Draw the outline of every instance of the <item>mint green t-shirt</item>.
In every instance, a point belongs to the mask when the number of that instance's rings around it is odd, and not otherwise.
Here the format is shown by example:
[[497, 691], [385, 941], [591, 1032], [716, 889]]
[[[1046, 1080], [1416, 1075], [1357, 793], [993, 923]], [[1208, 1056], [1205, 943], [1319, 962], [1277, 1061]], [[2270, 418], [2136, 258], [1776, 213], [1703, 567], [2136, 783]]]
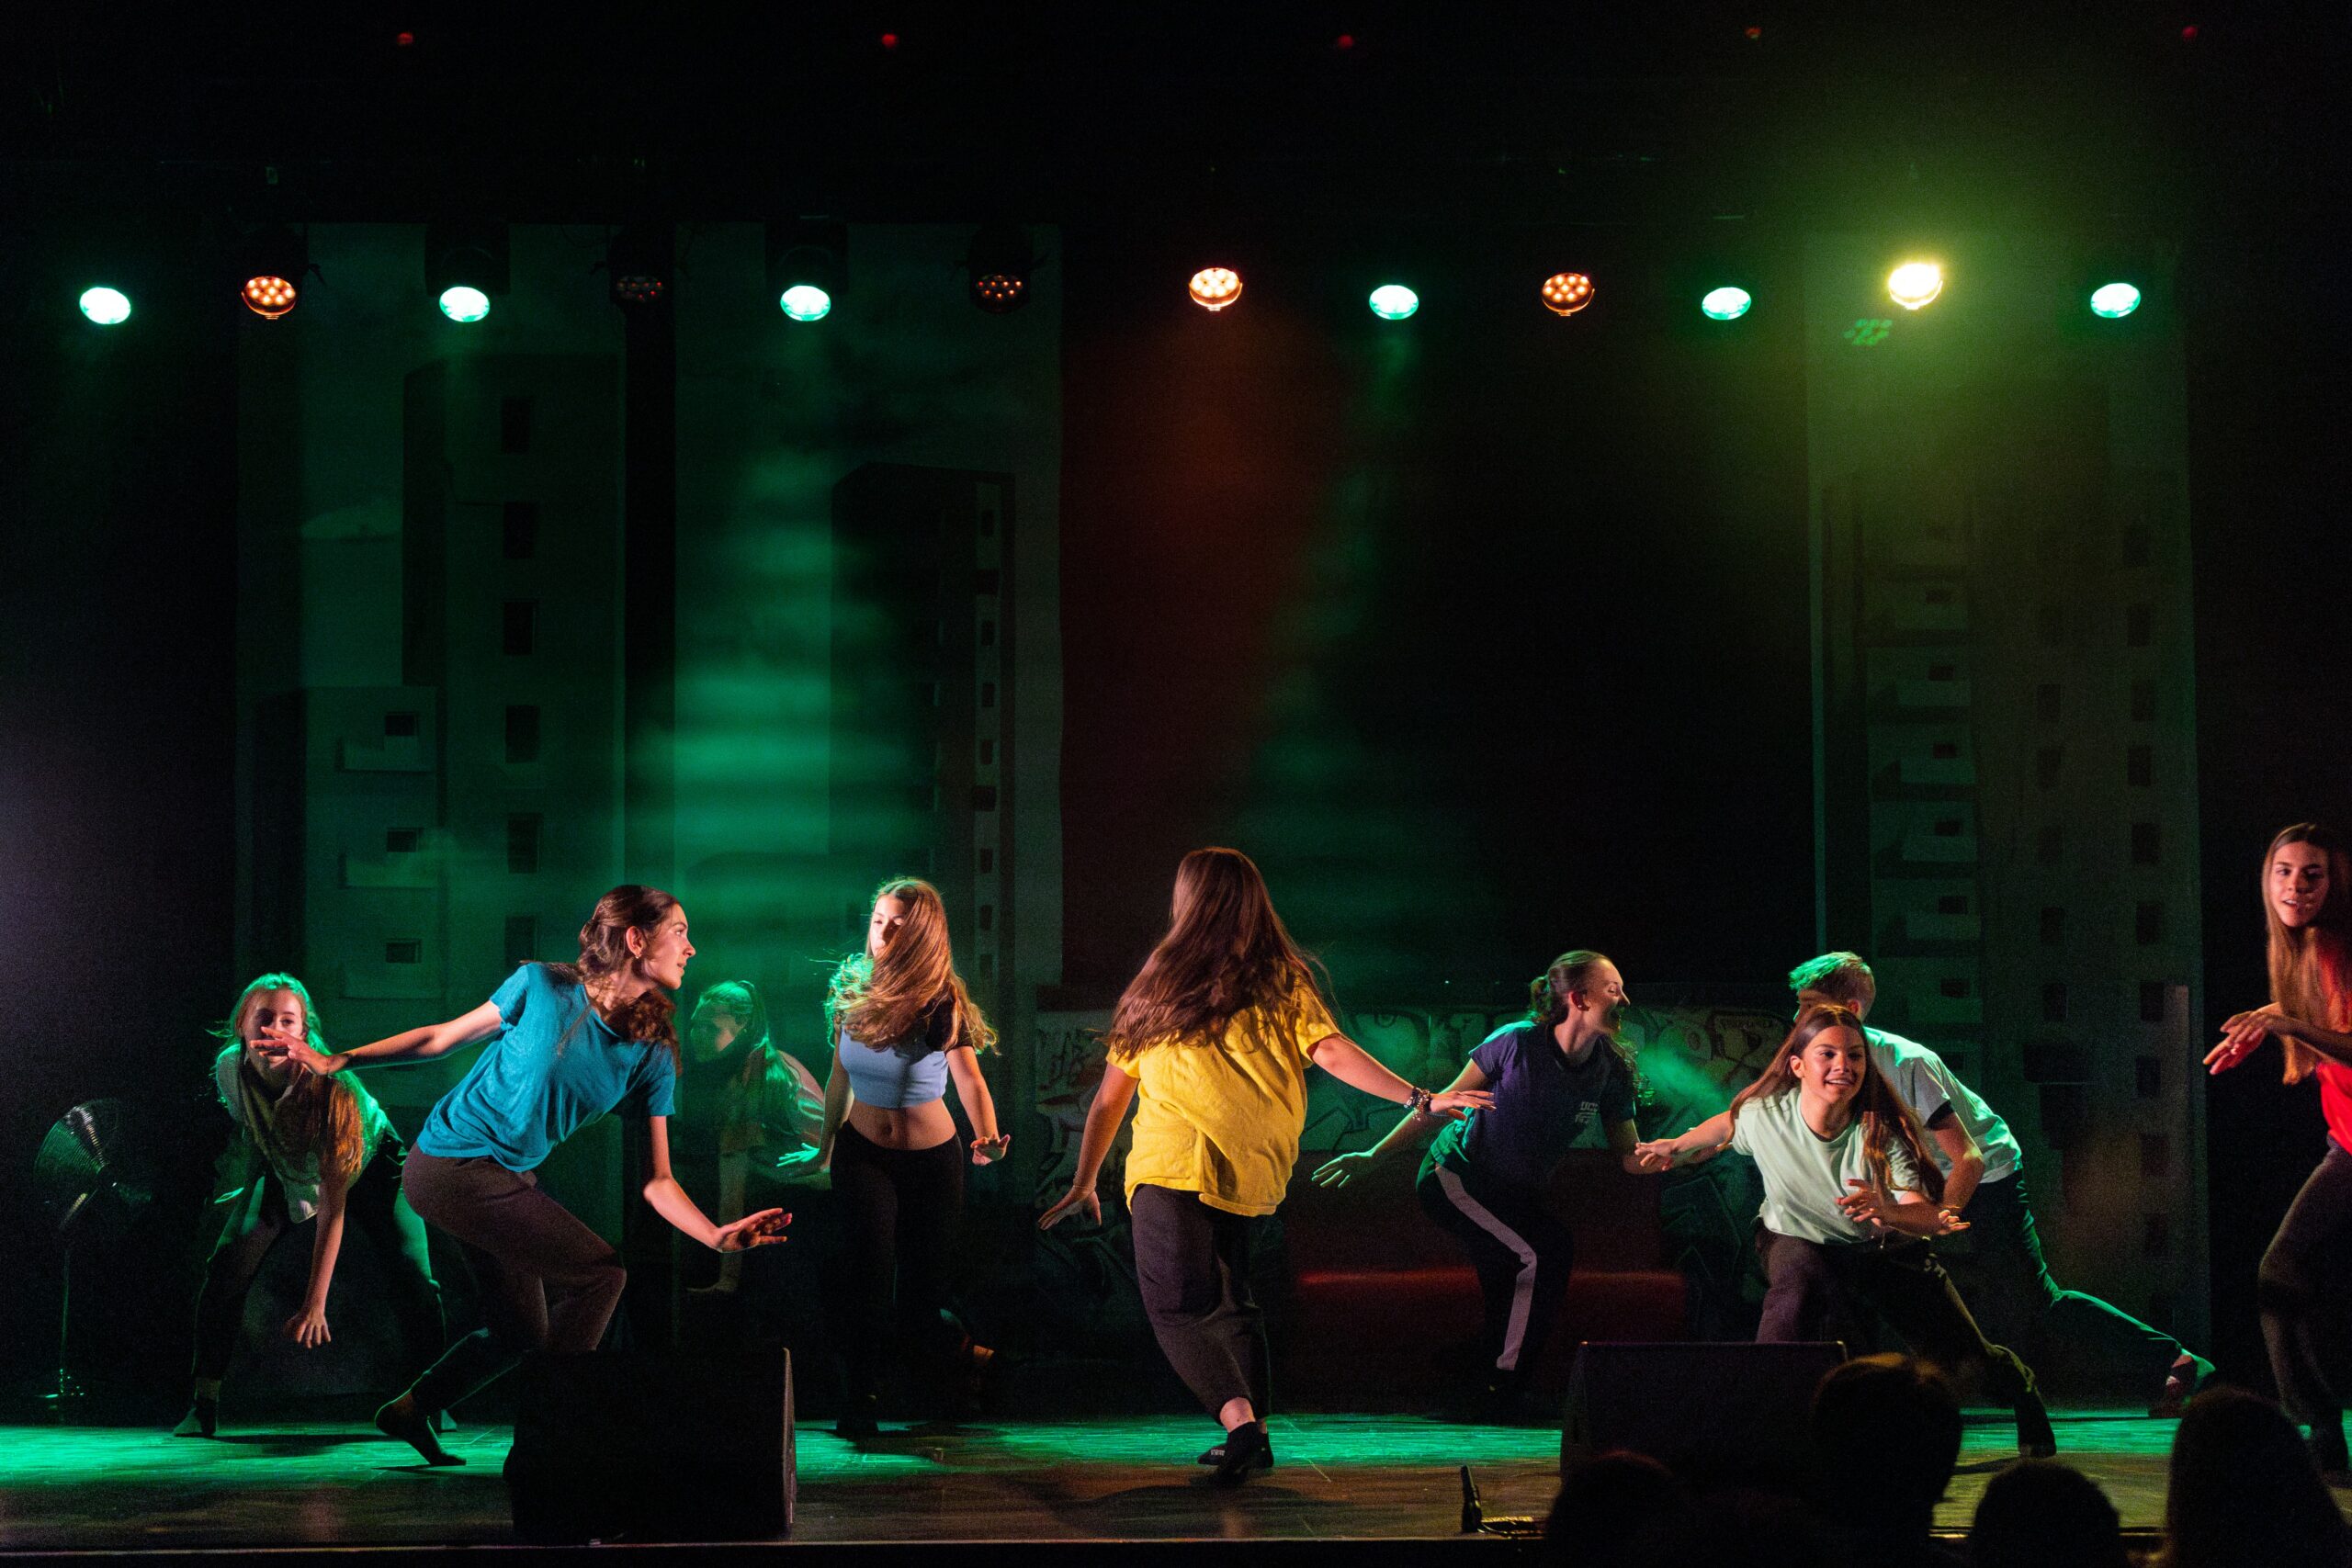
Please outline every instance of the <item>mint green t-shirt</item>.
[[[1864, 1154], [1864, 1131], [1860, 1114], [1835, 1138], [1820, 1139], [1803, 1120], [1800, 1091], [1794, 1089], [1743, 1104], [1735, 1121], [1730, 1146], [1756, 1161], [1766, 1192], [1759, 1217], [1767, 1229], [1795, 1239], [1838, 1245], [1872, 1241], [1879, 1235], [1871, 1225], [1849, 1219], [1837, 1204], [1853, 1180], [1870, 1179]], [[1887, 1153], [1894, 1190], [1918, 1190], [1919, 1177], [1908, 1149], [1898, 1140], [1890, 1142]]]

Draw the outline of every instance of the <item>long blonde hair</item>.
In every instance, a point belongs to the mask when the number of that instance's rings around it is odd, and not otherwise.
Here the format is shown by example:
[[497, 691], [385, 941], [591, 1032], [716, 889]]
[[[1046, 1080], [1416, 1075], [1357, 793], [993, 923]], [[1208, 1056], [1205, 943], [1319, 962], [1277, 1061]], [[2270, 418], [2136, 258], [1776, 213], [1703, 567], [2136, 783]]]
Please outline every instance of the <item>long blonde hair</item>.
[[[2336, 1031], [2352, 1028], [2352, 858], [2341, 836], [2323, 825], [2306, 822], [2290, 826], [2276, 835], [2264, 853], [2258, 881], [2267, 930], [2267, 969], [2273, 1005], [2295, 1019]], [[2298, 931], [2283, 924], [2267, 891], [2271, 865], [2279, 850], [2291, 843], [2309, 843], [2324, 854], [2329, 886], [2317, 918]], [[2280, 1036], [2285, 1082], [2294, 1084], [2308, 1077], [2323, 1058], [2308, 1045], [2290, 1036]]]
[[834, 971], [826, 1002], [829, 1036], [846, 1029], [853, 1039], [875, 1046], [892, 1046], [918, 1033], [928, 1012], [944, 998], [952, 1003], [954, 1027], [948, 1042], [985, 1052], [998, 1038], [955, 966], [944, 901], [935, 886], [919, 878], [897, 877], [881, 885], [868, 907], [888, 897], [907, 905], [906, 919], [877, 957], [860, 952], [843, 959]]
[[1894, 1187], [1889, 1149], [1898, 1140], [1908, 1152], [1918, 1173], [1921, 1190], [1933, 1201], [1942, 1198], [1942, 1172], [1928, 1149], [1926, 1136], [1914, 1112], [1879, 1072], [1859, 1014], [1841, 1005], [1822, 1005], [1804, 1010], [1769, 1066], [1733, 1100], [1725, 1114], [1734, 1126], [1741, 1109], [1751, 1100], [1776, 1098], [1800, 1087], [1792, 1065], [1818, 1034], [1831, 1028], [1848, 1028], [1863, 1041], [1864, 1076], [1853, 1106], [1864, 1127], [1863, 1153], [1868, 1166], [1882, 1187]]
[[[322, 1073], [295, 1073], [268, 1132], [248, 1119], [248, 1130], [258, 1139], [266, 1139], [279, 1155], [303, 1160], [314, 1159], [322, 1175], [332, 1172], [347, 1179], [357, 1172], [365, 1159], [364, 1121], [355, 1089], [337, 1076]], [[210, 1032], [217, 1037], [244, 1049], [252, 1013], [264, 993], [283, 989], [296, 995], [302, 1008], [306, 1038], [311, 1049], [323, 1055], [328, 1054], [320, 1017], [302, 981], [289, 974], [274, 972], [260, 976], [245, 987], [225, 1020]]]
[[1219, 1039], [1234, 1017], [1261, 1008], [1290, 1019], [1311, 1003], [1325, 1006], [1317, 987], [1312, 958], [1295, 944], [1274, 908], [1261, 873], [1245, 853], [1212, 846], [1189, 852], [1179, 865], [1172, 898], [1170, 927], [1118, 1000], [1107, 1038], [1113, 1051], [1129, 1054], [1180, 1040]]

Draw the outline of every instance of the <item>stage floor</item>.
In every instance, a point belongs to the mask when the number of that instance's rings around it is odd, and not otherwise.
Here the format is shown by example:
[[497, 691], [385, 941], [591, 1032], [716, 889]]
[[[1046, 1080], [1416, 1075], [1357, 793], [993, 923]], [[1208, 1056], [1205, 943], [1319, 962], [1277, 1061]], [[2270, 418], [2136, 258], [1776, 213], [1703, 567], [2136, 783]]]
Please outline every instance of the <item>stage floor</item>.
[[[1204, 1489], [1191, 1458], [1216, 1435], [1205, 1420], [1168, 1416], [894, 1430], [862, 1451], [813, 1423], [798, 1430], [800, 1543], [944, 1541], [1419, 1540], [1459, 1539], [1458, 1465], [1473, 1465], [1489, 1514], [1543, 1515], [1556, 1484], [1557, 1432], [1366, 1416], [1296, 1416], [1274, 1419], [1279, 1468], [1230, 1493]], [[0, 1427], [0, 1551], [102, 1551], [239, 1547], [482, 1545], [512, 1540], [500, 1469], [510, 1438], [504, 1427], [465, 1427], [449, 1437], [467, 1466], [436, 1470], [401, 1461], [408, 1451], [361, 1429], [305, 1425], [235, 1430], [209, 1442], [128, 1428]], [[2160, 1527], [2172, 1423], [2120, 1415], [2075, 1415], [2057, 1420], [2063, 1457], [2100, 1482], [2130, 1529]], [[1985, 1482], [2015, 1456], [2007, 1423], [1984, 1420], [1969, 1425], [1959, 1473], [1938, 1517], [1941, 1529], [1964, 1531]]]

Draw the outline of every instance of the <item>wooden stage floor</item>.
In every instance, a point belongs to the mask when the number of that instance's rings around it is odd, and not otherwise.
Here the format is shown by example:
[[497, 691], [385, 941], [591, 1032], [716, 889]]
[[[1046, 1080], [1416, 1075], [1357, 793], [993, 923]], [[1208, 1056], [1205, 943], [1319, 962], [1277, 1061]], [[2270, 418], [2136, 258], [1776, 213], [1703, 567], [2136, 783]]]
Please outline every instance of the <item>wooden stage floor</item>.
[[[1557, 1432], [1363, 1415], [1276, 1417], [1277, 1469], [1230, 1493], [1203, 1488], [1191, 1458], [1216, 1434], [1201, 1418], [1154, 1417], [983, 1425], [893, 1431], [861, 1451], [813, 1423], [798, 1432], [799, 1515], [794, 1543], [1182, 1541], [1331, 1543], [1461, 1541], [1459, 1531], [1458, 1465], [1473, 1465], [1489, 1514], [1544, 1514], [1556, 1483]], [[466, 1427], [450, 1437], [466, 1467], [435, 1470], [404, 1461], [408, 1451], [360, 1429], [307, 1425], [239, 1429], [209, 1442], [128, 1428], [0, 1427], [0, 1553], [307, 1547], [447, 1547], [511, 1543], [501, 1466], [510, 1436], [503, 1427]], [[2159, 1527], [2173, 1423], [2123, 1416], [2075, 1415], [2057, 1421], [2063, 1457], [2099, 1481], [2131, 1529]], [[2015, 1456], [2007, 1423], [1973, 1419], [1939, 1527], [1963, 1531], [1986, 1481]]]

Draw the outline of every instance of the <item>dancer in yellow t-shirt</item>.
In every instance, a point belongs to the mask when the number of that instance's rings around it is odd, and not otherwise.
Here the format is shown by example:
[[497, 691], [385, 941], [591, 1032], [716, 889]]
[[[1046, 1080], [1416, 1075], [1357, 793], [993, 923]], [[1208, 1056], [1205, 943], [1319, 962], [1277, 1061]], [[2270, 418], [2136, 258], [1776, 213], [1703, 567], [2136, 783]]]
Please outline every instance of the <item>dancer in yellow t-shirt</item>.
[[1483, 1090], [1433, 1095], [1401, 1079], [1340, 1033], [1314, 981], [1308, 958], [1291, 939], [1253, 863], [1238, 851], [1211, 847], [1188, 853], [1177, 872], [1170, 928], [1116, 1005], [1102, 1083], [1089, 1111], [1070, 1189], [1040, 1217], [1048, 1229], [1075, 1209], [1099, 1222], [1096, 1177], [1131, 1100], [1141, 1100], [1125, 1174], [1139, 1287], [1159, 1343], [1179, 1374], [1226, 1429], [1226, 1440], [1206, 1457], [1219, 1483], [1236, 1483], [1272, 1462], [1265, 1428], [1269, 1378], [1262, 1321], [1247, 1282], [1252, 1229], [1279, 1205], [1299, 1150], [1309, 1062], [1360, 1089], [1443, 1122], [1491, 1102]]

